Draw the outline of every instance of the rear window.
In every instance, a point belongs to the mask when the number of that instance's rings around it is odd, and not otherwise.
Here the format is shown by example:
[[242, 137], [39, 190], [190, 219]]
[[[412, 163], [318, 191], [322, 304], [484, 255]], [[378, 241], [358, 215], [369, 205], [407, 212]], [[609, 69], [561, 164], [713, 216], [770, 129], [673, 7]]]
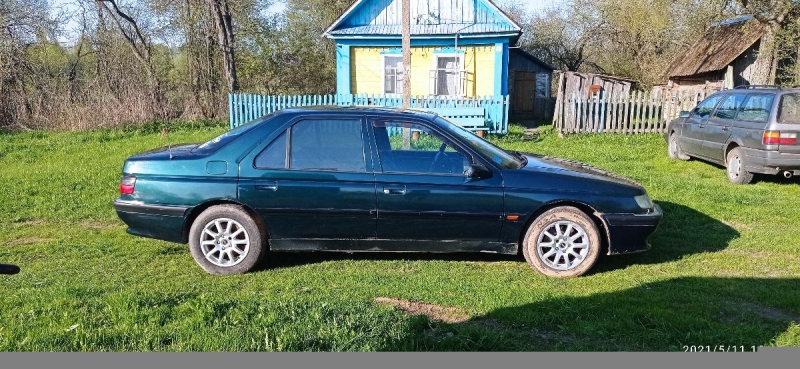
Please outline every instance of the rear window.
[[778, 123], [800, 124], [800, 93], [791, 93], [789, 94], [784, 94], [781, 98], [778, 113], [778, 117], [777, 119]]
[[270, 118], [273, 114], [249, 122], [224, 133], [208, 141], [193, 149], [193, 152], [203, 154], [211, 153], [223, 147], [243, 134], [258, 126], [258, 124]]

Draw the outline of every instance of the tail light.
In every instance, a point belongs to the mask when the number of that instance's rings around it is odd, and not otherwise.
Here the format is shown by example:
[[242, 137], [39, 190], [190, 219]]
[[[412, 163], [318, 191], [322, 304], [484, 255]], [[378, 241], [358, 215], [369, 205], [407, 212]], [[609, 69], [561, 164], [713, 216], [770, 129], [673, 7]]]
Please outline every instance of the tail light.
[[127, 175], [122, 177], [119, 188], [120, 194], [133, 194], [135, 186], [136, 178], [137, 177], [131, 176], [127, 176]]
[[762, 143], [766, 145], [797, 145], [797, 133], [795, 132], [768, 131], [765, 131], [763, 135]]

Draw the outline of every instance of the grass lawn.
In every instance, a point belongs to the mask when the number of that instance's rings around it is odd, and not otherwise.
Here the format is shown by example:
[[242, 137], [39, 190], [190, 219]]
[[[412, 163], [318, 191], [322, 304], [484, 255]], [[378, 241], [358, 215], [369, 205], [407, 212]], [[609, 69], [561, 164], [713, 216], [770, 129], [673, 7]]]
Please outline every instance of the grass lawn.
[[[130, 236], [112, 208], [125, 156], [167, 144], [155, 124], [134, 129], [85, 132], [0, 133], [0, 262], [19, 264], [23, 272], [15, 276], [0, 276], [0, 351], [359, 350], [626, 350], [682, 351], [685, 345], [738, 347], [800, 345], [800, 180], [770, 177], [749, 186], [729, 185], [723, 169], [700, 161], [668, 161], [665, 141], [658, 135], [583, 135], [560, 139], [547, 129], [538, 140], [523, 140], [521, 128], [496, 141], [507, 148], [559, 156], [591, 163], [640, 181], [665, 211], [665, 219], [651, 240], [652, 250], [641, 254], [601, 258], [588, 276], [568, 280], [550, 279], [537, 274], [521, 258], [487, 255], [271, 254], [257, 272], [233, 277], [210, 276], [195, 265], [186, 246]], [[226, 129], [221, 125], [179, 125], [170, 132], [171, 143], [207, 140]]]

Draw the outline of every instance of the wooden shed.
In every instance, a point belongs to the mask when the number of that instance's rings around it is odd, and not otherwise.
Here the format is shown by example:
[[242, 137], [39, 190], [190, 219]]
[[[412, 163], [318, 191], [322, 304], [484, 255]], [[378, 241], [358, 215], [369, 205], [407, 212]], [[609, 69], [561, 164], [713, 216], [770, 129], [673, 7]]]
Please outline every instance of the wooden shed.
[[750, 84], [761, 39], [765, 32], [764, 27], [751, 16], [747, 16], [712, 24], [700, 40], [696, 42], [682, 55], [675, 59], [667, 69], [665, 73], [669, 81], [664, 88], [672, 92], [698, 91], [697, 90], [715, 91], [732, 88], [736, 86]]
[[510, 110], [512, 119], [522, 120], [534, 118], [547, 119], [552, 118], [555, 99], [552, 96], [552, 75], [554, 68], [532, 55], [519, 48], [511, 48], [509, 57], [508, 90], [511, 97], [510, 104]]

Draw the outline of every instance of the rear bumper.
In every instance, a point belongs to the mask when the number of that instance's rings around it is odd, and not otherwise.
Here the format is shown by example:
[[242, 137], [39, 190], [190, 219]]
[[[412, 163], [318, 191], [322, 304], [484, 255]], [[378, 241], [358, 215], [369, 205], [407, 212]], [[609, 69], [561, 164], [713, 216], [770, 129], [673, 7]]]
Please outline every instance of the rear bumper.
[[162, 240], [172, 242], [183, 243], [183, 228], [185, 216], [190, 207], [159, 205], [150, 205], [137, 202], [116, 199], [113, 204], [119, 218], [128, 226], [127, 232], [134, 235]]
[[800, 154], [782, 153], [778, 151], [772, 151], [744, 148], [743, 147], [744, 155], [745, 170], [756, 173], [769, 174], [777, 174], [784, 171], [789, 171], [796, 175], [800, 175]]
[[632, 253], [646, 251], [651, 247], [648, 241], [649, 238], [656, 229], [663, 215], [661, 208], [655, 204], [653, 212], [646, 214], [600, 214], [604, 221], [607, 227], [609, 242], [609, 247], [608, 254], [611, 255]]

